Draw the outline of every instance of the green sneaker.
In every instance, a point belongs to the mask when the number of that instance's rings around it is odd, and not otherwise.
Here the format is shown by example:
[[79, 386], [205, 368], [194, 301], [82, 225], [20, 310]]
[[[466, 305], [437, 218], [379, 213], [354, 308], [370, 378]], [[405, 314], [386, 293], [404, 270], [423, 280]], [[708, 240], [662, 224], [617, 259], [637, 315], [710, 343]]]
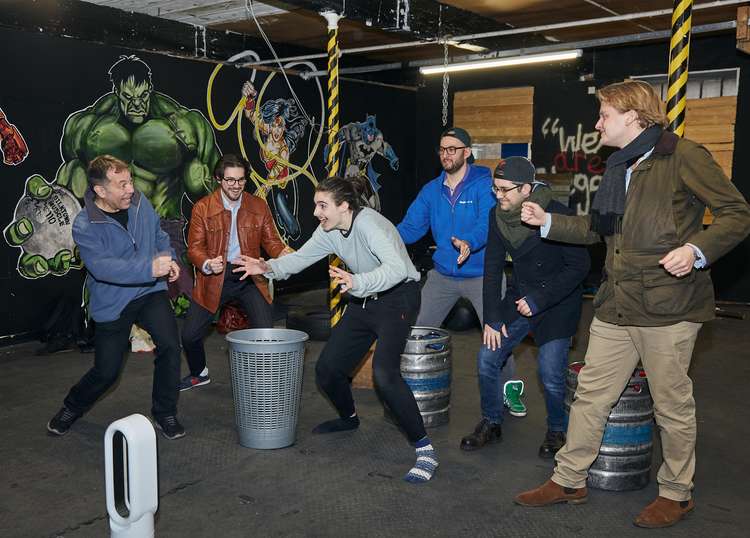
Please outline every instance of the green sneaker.
[[524, 382], [520, 380], [512, 380], [505, 383], [503, 388], [504, 400], [504, 405], [508, 408], [511, 415], [518, 417], [523, 417], [527, 415], [527, 409], [521, 398], [524, 392]]

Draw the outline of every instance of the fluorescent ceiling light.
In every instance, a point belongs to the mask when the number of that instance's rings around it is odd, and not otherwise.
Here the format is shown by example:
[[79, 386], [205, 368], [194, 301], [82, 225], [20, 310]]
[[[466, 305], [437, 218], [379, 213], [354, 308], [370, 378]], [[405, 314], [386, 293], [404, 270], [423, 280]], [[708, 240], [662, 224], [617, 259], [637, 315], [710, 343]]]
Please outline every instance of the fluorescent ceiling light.
[[429, 66], [420, 68], [420, 73], [424, 75], [471, 70], [511, 66], [526, 64], [537, 63], [551, 62], [576, 59], [582, 56], [582, 49], [574, 49], [576, 50], [517, 56], [451, 64], [447, 66], [439, 65]]

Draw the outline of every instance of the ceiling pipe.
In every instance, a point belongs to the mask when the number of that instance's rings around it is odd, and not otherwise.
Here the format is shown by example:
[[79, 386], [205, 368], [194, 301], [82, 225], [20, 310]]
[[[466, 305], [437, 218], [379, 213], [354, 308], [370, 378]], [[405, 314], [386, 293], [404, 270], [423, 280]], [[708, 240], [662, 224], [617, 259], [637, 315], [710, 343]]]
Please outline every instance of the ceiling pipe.
[[[554, 29], [561, 29], [625, 21], [658, 16], [671, 15], [672, 9], [658, 10], [598, 18], [529, 27], [509, 29], [450, 37], [451, 41], [459, 42], [461, 41], [538, 32]], [[340, 54], [351, 54], [420, 46], [441, 44], [438, 39], [416, 41], [345, 49], [340, 50]], [[749, 0], [718, 0], [694, 5], [693, 11], [723, 7], [746, 3]], [[327, 53], [320, 53], [284, 58], [277, 61], [283, 62], [327, 58]], [[269, 59], [256, 62], [239, 64], [243, 67], [253, 67], [270, 63], [275, 63], [277, 59]], [[566, 43], [565, 48], [582, 48], [572, 43]]]
[[[573, 42], [552, 44], [542, 46], [519, 49], [496, 51], [488, 55], [470, 55], [454, 58], [454, 62], [464, 62], [476, 60], [552, 52], [569, 49], [588, 49], [598, 47], [618, 45], [644, 41], [651, 41], [670, 38], [671, 30], [651, 32]], [[434, 59], [428, 60], [416, 60], [403, 63], [396, 63], [380, 64], [358, 68], [341, 69], [340, 72], [355, 73], [361, 73], [400, 69], [404, 67], [418, 67], [436, 65]], [[692, 34], [706, 33], [727, 30], [736, 28], [736, 20], [696, 26], [692, 30]], [[317, 71], [306, 71], [301, 74], [304, 79], [326, 75], [327, 71], [321, 70]]]

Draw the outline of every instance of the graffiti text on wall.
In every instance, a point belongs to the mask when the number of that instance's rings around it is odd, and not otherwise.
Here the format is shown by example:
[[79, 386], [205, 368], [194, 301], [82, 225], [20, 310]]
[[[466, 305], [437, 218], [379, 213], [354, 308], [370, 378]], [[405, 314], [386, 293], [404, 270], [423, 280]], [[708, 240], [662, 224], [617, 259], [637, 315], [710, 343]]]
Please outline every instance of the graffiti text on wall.
[[582, 123], [578, 123], [574, 129], [566, 129], [559, 118], [548, 118], [543, 123], [541, 129], [544, 138], [550, 137], [557, 140], [556, 152], [551, 165], [552, 173], [572, 173], [573, 177], [571, 189], [571, 198], [574, 202], [577, 214], [582, 215], [588, 214], [593, 195], [598, 189], [605, 166], [604, 160], [597, 154], [602, 145], [598, 131], [584, 132]]

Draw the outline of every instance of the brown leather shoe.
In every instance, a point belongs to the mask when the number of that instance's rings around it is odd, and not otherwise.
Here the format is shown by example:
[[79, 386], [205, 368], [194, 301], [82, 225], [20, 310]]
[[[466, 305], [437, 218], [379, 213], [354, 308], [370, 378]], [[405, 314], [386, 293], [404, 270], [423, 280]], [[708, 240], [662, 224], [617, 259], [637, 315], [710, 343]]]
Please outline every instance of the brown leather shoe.
[[514, 502], [522, 506], [531, 507], [537, 507], [546, 506], [557, 503], [582, 504], [587, 502], [587, 487], [575, 489], [561, 486], [551, 480], [549, 480], [541, 486], [535, 489], [524, 492], [515, 497]]
[[642, 511], [633, 522], [635, 526], [646, 528], [660, 528], [672, 526], [685, 517], [695, 508], [693, 500], [683, 501], [676, 501], [659, 496], [653, 502], [646, 507]]

